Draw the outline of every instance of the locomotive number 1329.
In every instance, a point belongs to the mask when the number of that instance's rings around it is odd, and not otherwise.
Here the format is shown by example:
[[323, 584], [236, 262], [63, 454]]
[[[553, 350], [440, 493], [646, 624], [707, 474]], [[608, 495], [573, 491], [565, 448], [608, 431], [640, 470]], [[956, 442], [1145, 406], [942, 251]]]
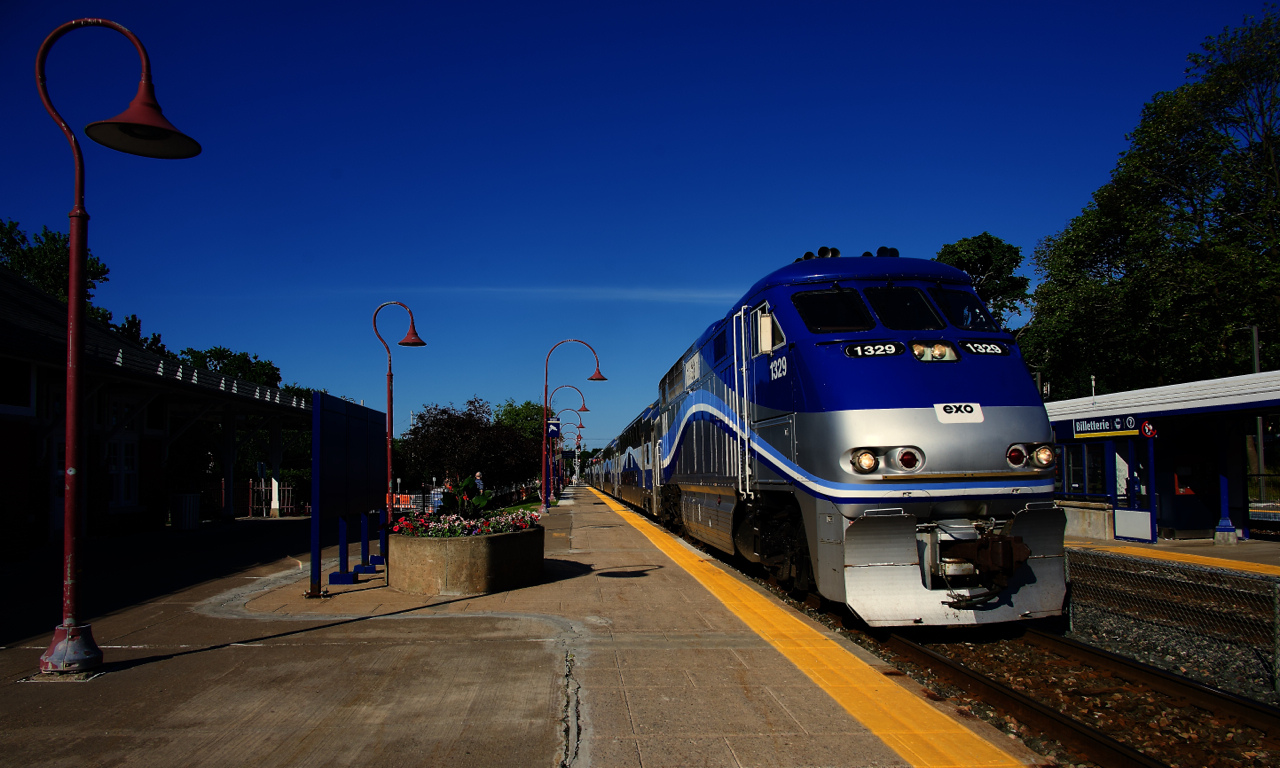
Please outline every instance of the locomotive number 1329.
[[770, 362], [770, 368], [771, 380], [777, 380], [787, 374], [787, 359], [784, 355]]
[[850, 357], [890, 356], [901, 354], [905, 349], [905, 345], [893, 342], [885, 342], [881, 343], [852, 344], [845, 347], [845, 354]]

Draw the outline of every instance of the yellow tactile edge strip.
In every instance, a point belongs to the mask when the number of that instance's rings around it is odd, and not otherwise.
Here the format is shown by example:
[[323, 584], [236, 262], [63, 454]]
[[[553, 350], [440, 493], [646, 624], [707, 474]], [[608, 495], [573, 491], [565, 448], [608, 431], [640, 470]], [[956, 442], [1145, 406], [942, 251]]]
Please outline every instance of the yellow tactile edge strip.
[[1109, 552], [1152, 559], [1171, 561], [1216, 568], [1241, 571], [1265, 575], [1280, 576], [1280, 567], [1257, 563], [1196, 555], [1184, 553], [1117, 545], [1096, 544], [1092, 542], [1077, 542], [1067, 541], [1067, 547]]
[[1021, 768], [1023, 764], [890, 680], [844, 648], [698, 555], [638, 514], [593, 489], [598, 498], [692, 576], [762, 638], [794, 664], [854, 717], [911, 765], [920, 767], [1007, 766]]

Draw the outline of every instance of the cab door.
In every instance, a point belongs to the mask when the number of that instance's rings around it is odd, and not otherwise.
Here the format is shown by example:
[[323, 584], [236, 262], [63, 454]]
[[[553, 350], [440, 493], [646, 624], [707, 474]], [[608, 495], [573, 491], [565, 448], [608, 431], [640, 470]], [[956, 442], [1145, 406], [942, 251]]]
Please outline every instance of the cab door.
[[765, 303], [752, 310], [750, 326], [751, 336], [750, 376], [752, 381], [751, 397], [753, 408], [750, 415], [753, 422], [769, 420], [795, 411], [794, 401], [796, 365], [784, 333], [770, 307]]
[[758, 445], [752, 454], [753, 474], [759, 483], [786, 482], [786, 477], [777, 473], [768, 461], [761, 461], [761, 452], [773, 456], [775, 461], [794, 462], [795, 433], [794, 428], [796, 364], [784, 333], [769, 305], [765, 303], [756, 307], [750, 314], [751, 354], [749, 365], [751, 384], [751, 399], [750, 418], [755, 439], [769, 447]]

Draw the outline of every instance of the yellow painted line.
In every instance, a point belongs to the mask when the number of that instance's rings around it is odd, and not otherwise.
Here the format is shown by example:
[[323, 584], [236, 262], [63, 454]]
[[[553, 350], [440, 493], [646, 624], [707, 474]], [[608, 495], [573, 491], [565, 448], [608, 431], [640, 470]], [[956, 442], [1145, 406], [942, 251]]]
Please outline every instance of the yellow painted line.
[[922, 768], [1001, 766], [1022, 768], [1023, 764], [884, 676], [844, 648], [743, 583], [718, 568], [639, 515], [592, 488], [597, 497], [692, 576], [763, 639], [773, 646], [843, 707], [850, 714], [910, 764]]
[[1241, 571], [1265, 575], [1280, 576], [1280, 566], [1277, 566], [1176, 552], [1119, 545], [1106, 545], [1089, 542], [1078, 542], [1066, 541], [1067, 546], [1159, 560], [1170, 561], [1209, 567]]

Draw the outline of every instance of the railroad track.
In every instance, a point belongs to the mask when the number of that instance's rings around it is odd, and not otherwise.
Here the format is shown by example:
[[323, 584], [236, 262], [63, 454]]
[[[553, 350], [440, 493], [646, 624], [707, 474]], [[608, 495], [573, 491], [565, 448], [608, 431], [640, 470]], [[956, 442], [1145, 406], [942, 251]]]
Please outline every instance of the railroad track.
[[1193, 569], [1199, 580], [1189, 579], [1187, 565], [1152, 562], [1135, 562], [1133, 558], [1090, 551], [1073, 551], [1070, 561], [1070, 574], [1074, 599], [1102, 607], [1117, 614], [1131, 616], [1142, 621], [1192, 629], [1195, 633], [1233, 643], [1246, 643], [1264, 648], [1272, 647], [1274, 640], [1275, 583], [1271, 580], [1251, 574], [1228, 574], [1206, 569]]
[[[1199, 683], [1111, 653], [1029, 628], [1022, 637], [988, 643], [944, 643], [938, 651], [899, 635], [890, 636], [885, 648], [1102, 766], [1122, 768], [1157, 768], [1177, 765], [1270, 766], [1280, 755], [1280, 710]], [[1046, 671], [1037, 683], [1027, 665]], [[1048, 684], [1060, 682], [1056, 698]], [[1101, 728], [1085, 722], [1086, 717], [1100, 723]], [[957, 644], [968, 653], [957, 653]], [[1004, 673], [991, 674], [994, 667]]]

